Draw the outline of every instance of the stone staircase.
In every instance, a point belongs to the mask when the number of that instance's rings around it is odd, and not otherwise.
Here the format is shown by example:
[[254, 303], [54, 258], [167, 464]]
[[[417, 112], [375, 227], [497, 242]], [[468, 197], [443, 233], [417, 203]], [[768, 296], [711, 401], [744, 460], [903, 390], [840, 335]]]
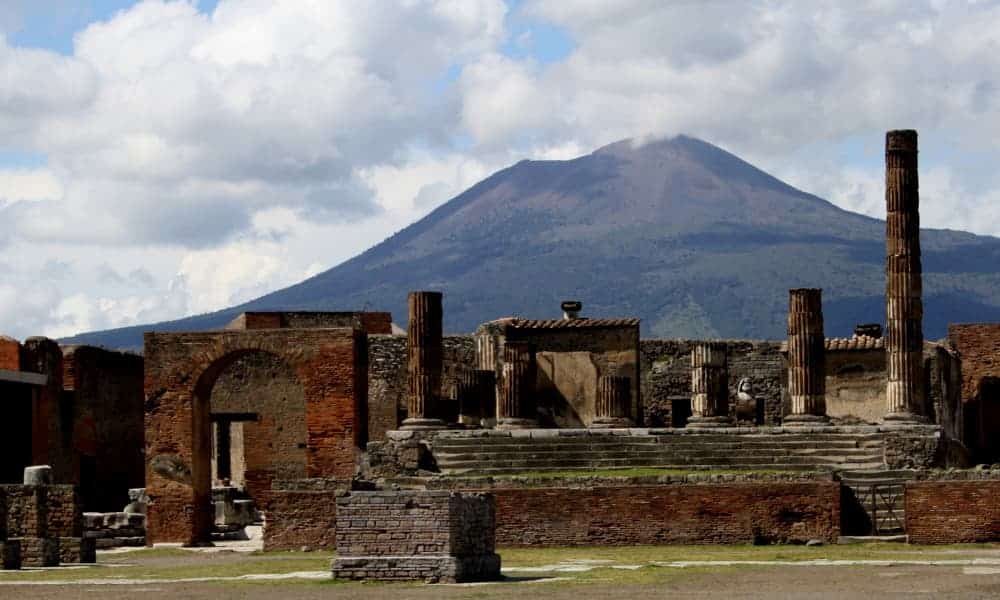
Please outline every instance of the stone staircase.
[[905, 482], [913, 477], [912, 471], [875, 469], [876, 470], [855, 470], [840, 473], [840, 478], [845, 490], [841, 512], [845, 512], [845, 522], [853, 523], [854, 531], [848, 532], [856, 536], [879, 537], [905, 535]]
[[884, 467], [882, 437], [876, 433], [791, 433], [771, 434], [689, 433], [661, 435], [557, 435], [548, 437], [471, 436], [437, 437], [432, 444], [432, 452], [439, 470], [446, 475], [494, 475], [552, 471], [640, 468], [660, 468], [690, 470], [791, 470], [804, 471], [827, 470], [870, 470]]

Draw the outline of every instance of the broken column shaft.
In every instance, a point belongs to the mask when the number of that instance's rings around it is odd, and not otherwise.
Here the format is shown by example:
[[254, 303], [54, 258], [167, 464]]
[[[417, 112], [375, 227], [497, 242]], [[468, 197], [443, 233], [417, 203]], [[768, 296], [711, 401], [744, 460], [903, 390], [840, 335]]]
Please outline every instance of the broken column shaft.
[[788, 389], [791, 402], [791, 413], [784, 418], [785, 424], [792, 425], [827, 424], [825, 400], [825, 343], [821, 289], [791, 289], [789, 293], [789, 298], [787, 355], [788, 359]]
[[402, 429], [431, 429], [445, 427], [444, 422], [438, 418], [438, 404], [441, 393], [443, 360], [442, 307], [442, 296], [440, 292], [418, 291], [409, 293], [408, 300], [409, 315], [408, 328], [408, 386], [407, 419], [403, 421]]
[[520, 429], [537, 427], [535, 400], [534, 396], [536, 371], [534, 349], [529, 342], [505, 342], [503, 350], [503, 378], [502, 393], [497, 404], [497, 427], [503, 429]]
[[631, 399], [631, 379], [626, 376], [618, 376], [606, 375], [598, 378], [595, 418], [591, 424], [591, 428], [631, 427], [631, 422], [629, 418]]
[[917, 132], [912, 130], [893, 130], [886, 134], [886, 205], [887, 211], [886, 234], [887, 251], [886, 264], [886, 287], [887, 321], [885, 345], [887, 365], [887, 421], [920, 422], [924, 397], [922, 315], [922, 296], [917, 145]]
[[720, 342], [699, 342], [694, 345], [691, 355], [692, 381], [691, 416], [688, 420], [688, 427], [718, 427], [730, 425], [731, 420], [728, 414], [728, 385], [727, 344]]

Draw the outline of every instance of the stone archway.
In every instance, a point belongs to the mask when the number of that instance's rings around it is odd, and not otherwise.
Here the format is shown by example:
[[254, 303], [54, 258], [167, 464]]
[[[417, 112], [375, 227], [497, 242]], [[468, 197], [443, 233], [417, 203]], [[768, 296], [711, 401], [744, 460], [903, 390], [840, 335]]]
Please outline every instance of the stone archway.
[[176, 542], [191, 544], [209, 540], [212, 524], [211, 502], [211, 445], [210, 400], [212, 387], [222, 372], [235, 361], [254, 352], [271, 354], [287, 364], [301, 385], [305, 399], [306, 453], [305, 477], [349, 478], [354, 475], [357, 451], [366, 443], [367, 349], [365, 332], [351, 329], [275, 330], [192, 333], [149, 333], [145, 335], [146, 451], [146, 487], [150, 501], [147, 525], [147, 543]]

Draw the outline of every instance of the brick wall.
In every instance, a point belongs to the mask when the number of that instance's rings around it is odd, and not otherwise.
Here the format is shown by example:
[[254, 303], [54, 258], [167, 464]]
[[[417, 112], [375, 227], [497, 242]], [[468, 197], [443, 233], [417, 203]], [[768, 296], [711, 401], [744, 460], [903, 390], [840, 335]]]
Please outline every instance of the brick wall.
[[[276, 479], [304, 479], [306, 472], [306, 403], [303, 388], [289, 365], [279, 357], [268, 353], [256, 352], [243, 355], [222, 371], [212, 388], [209, 413], [247, 413], [255, 415], [257, 419], [234, 424], [230, 432], [242, 434], [231, 435], [230, 463], [233, 468], [233, 484], [244, 485], [248, 493], [262, 509], [267, 510], [272, 481]], [[215, 454], [213, 437], [213, 459]]]
[[[385, 439], [385, 432], [397, 428], [405, 415], [407, 400], [407, 336], [369, 335], [368, 418], [368, 432], [370, 440], [376, 441]], [[457, 417], [456, 385], [463, 373], [475, 367], [475, 343], [472, 336], [444, 336], [443, 343], [442, 417], [453, 420]]]
[[70, 402], [73, 420], [71, 449], [76, 477], [71, 480], [79, 484], [86, 511], [119, 511], [128, 501], [128, 489], [142, 486], [144, 481], [143, 438], [144, 413], [143, 402], [143, 358], [138, 355], [111, 351], [90, 346], [64, 347], [63, 376], [64, 396], [62, 402], [65, 407]]
[[467, 581], [499, 578], [501, 562], [495, 552], [495, 508], [493, 495], [442, 491], [379, 491], [375, 492], [353, 492], [337, 499], [337, 554], [333, 567], [334, 576], [340, 578], [388, 580], [425, 579], [435, 581]]
[[306, 405], [306, 477], [351, 477], [355, 473], [357, 453], [364, 443], [367, 359], [365, 332], [352, 329], [270, 329], [266, 330], [163, 334], [147, 333], [145, 337], [146, 488], [150, 501], [147, 526], [147, 542], [194, 542], [208, 539], [214, 515], [210, 513], [211, 454], [209, 400], [213, 384], [226, 367], [239, 357], [262, 351], [278, 357], [293, 370], [303, 389]]
[[0, 369], [5, 370], [16, 371], [20, 371], [20, 345], [18, 341], [4, 336], [0, 336]]
[[552, 488], [493, 489], [497, 504], [497, 544], [501, 546], [542, 546], [775, 543], [816, 539], [835, 541], [840, 531], [840, 484], [835, 482], [760, 483], [603, 487], [586, 489]]
[[950, 324], [948, 330], [948, 340], [959, 353], [962, 361], [962, 399], [967, 402], [974, 397], [980, 380], [987, 376], [1000, 377], [1000, 323], [978, 323], [976, 324]]
[[266, 514], [264, 533], [264, 547], [265, 551], [298, 550], [306, 547], [313, 550], [334, 550], [336, 546], [336, 532], [337, 498], [344, 495], [350, 488], [350, 481], [312, 480], [276, 481], [271, 494], [271, 505]]
[[964, 481], [945, 480], [941, 481], [911, 481], [906, 484], [906, 531], [911, 543], [928, 544], [1000, 542], [1000, 503], [996, 502], [1000, 494], [1000, 480]]
[[[682, 403], [689, 401], [691, 394], [691, 376], [690, 355], [694, 340], [642, 340], [640, 344], [640, 371], [644, 424], [651, 427], [669, 427], [674, 425], [672, 406], [675, 399]], [[764, 398], [765, 414], [764, 423], [771, 425], [779, 423], [782, 415], [782, 388], [787, 378], [787, 365], [780, 351], [781, 343], [776, 341], [731, 341], [727, 341], [730, 397], [735, 398], [739, 381], [743, 378], [750, 378], [755, 398]], [[734, 410], [732, 401], [730, 408]]]

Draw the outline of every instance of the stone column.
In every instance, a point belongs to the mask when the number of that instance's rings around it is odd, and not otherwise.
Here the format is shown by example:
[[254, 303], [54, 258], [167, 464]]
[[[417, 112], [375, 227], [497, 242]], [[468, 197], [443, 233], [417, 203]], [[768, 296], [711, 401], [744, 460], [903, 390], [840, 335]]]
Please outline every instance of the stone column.
[[409, 314], [408, 333], [408, 414], [402, 425], [402, 429], [433, 429], [445, 427], [444, 422], [437, 417], [438, 403], [441, 394], [443, 358], [442, 325], [442, 296], [441, 292], [418, 291], [409, 293], [408, 300]]
[[825, 402], [825, 341], [821, 293], [821, 289], [790, 289], [789, 294], [789, 306], [787, 331], [788, 387], [792, 411], [784, 419], [785, 425], [819, 425], [828, 423]]
[[504, 343], [503, 354], [504, 360], [502, 393], [497, 404], [497, 427], [501, 429], [525, 429], [538, 427], [534, 395], [536, 371], [534, 348], [527, 342], [508, 342]]
[[482, 426], [484, 421], [493, 420], [496, 403], [495, 388], [495, 373], [490, 370], [477, 369], [464, 373], [458, 382], [456, 392], [459, 408], [459, 423], [467, 427], [477, 427]]
[[691, 356], [692, 378], [692, 414], [688, 421], [688, 426], [697, 428], [710, 427], [723, 427], [732, 423], [728, 413], [728, 390], [727, 345], [721, 342], [698, 342], [693, 346]]
[[917, 146], [917, 132], [912, 130], [893, 130], [886, 134], [886, 201], [887, 209], [886, 240], [887, 244], [886, 281], [887, 323], [885, 345], [887, 364], [887, 421], [920, 422], [924, 397], [922, 315], [922, 297]]
[[633, 426], [629, 417], [631, 400], [631, 379], [626, 376], [616, 376], [606, 375], [598, 378], [595, 418], [591, 424], [590, 428], [619, 428]]

